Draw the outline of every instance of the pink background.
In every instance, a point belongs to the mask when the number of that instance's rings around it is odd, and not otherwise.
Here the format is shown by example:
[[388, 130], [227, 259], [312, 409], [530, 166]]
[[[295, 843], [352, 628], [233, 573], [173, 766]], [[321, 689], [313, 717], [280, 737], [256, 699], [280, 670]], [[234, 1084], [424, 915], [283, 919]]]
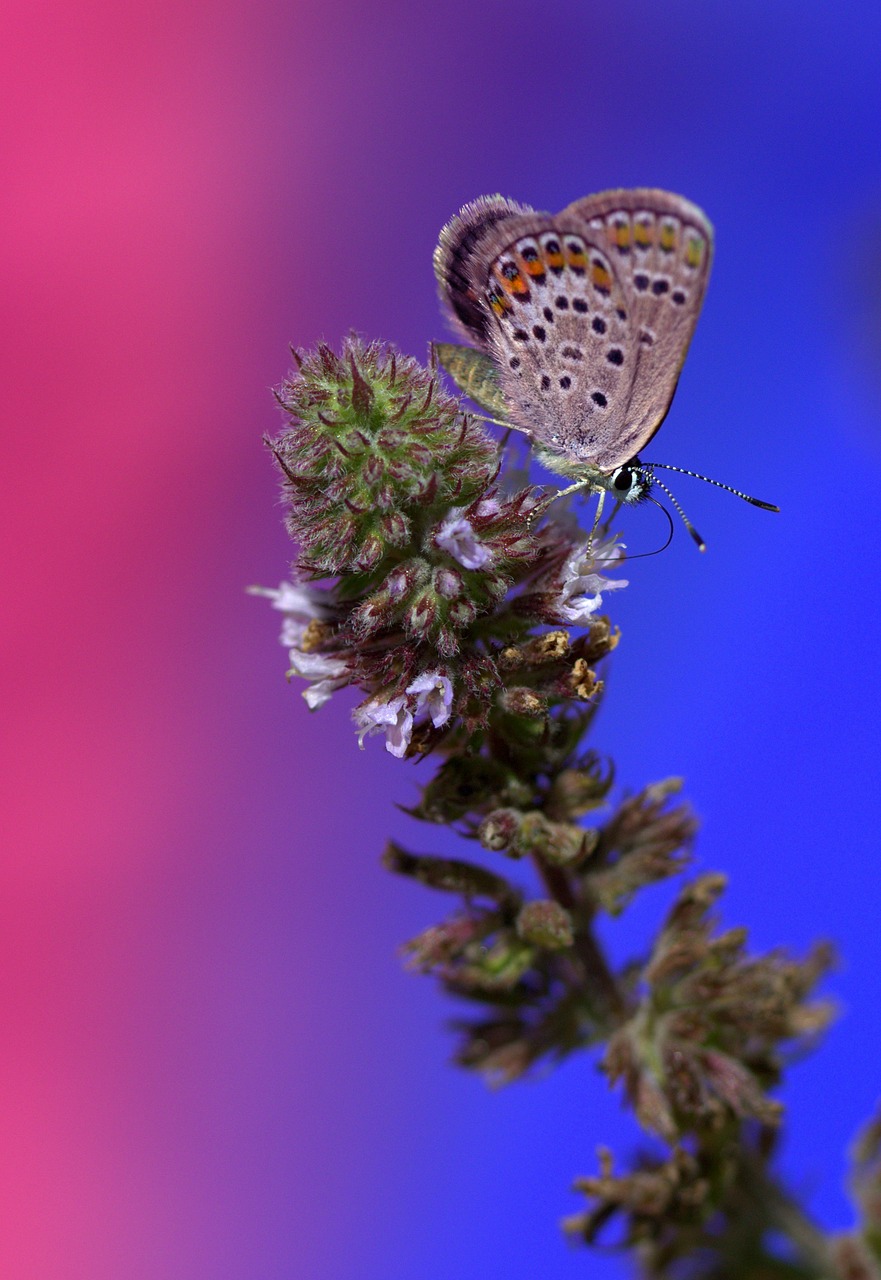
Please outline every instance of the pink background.
[[[626, 1154], [636, 1137], [586, 1058], [500, 1096], [447, 1067], [446, 1007], [427, 984], [400, 972], [394, 946], [439, 913], [440, 902], [378, 870], [386, 834], [424, 850], [455, 847], [392, 808], [413, 798], [412, 773], [374, 745], [357, 752], [344, 694], [313, 718], [285, 682], [275, 614], [242, 593], [248, 582], [278, 583], [290, 555], [261, 434], [278, 424], [268, 391], [287, 371], [286, 342], [337, 341], [351, 325], [418, 354], [441, 333], [429, 261], [438, 228], [464, 200], [495, 189], [550, 209], [606, 185], [664, 184], [706, 205], [719, 229], [719, 257], [705, 315], [659, 454], [781, 502], [777, 519], [695, 486], [676, 490], [711, 545], [701, 559], [680, 531], [668, 555], [639, 562], [617, 614], [626, 631], [597, 745], [614, 752], [627, 786], [682, 771], [705, 822], [703, 861], [733, 872], [728, 919], [749, 923], [758, 947], [836, 935], [850, 961], [834, 988], [850, 1012], [820, 1056], [793, 1073], [787, 1167], [827, 1223], [847, 1225], [842, 1148], [879, 1093], [876, 1055], [864, 1053], [881, 998], [877, 913], [878, 533], [878, 14], [875, 5], [751, 4], [448, 3], [154, 3], [6, 4], [0, 73], [13, 127], [4, 138], [4, 417], [5, 717], [0, 946], [3, 991], [0, 1275], [38, 1280], [262, 1280], [621, 1275], [620, 1263], [568, 1251], [555, 1220], [579, 1206], [567, 1187], [606, 1140]], [[658, 526], [638, 512], [633, 545], [654, 545]], [[660, 905], [656, 898], [630, 922], [637, 934]]]

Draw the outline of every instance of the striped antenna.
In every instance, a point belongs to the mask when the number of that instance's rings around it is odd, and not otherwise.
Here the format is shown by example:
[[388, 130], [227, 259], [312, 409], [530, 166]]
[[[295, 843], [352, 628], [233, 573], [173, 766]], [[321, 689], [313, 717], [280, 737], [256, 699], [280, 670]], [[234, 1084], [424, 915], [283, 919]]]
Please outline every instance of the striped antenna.
[[662, 489], [675, 508], [700, 551], [706, 551], [706, 545], [670, 489], [654, 476], [652, 476], [653, 481]]
[[778, 513], [781, 509], [776, 505], [765, 502], [740, 491], [733, 487], [690, 470], [668, 464], [644, 463], [640, 461], [637, 465], [650, 473], [656, 468], [670, 470], [693, 477], [721, 488], [749, 503], [762, 509]]

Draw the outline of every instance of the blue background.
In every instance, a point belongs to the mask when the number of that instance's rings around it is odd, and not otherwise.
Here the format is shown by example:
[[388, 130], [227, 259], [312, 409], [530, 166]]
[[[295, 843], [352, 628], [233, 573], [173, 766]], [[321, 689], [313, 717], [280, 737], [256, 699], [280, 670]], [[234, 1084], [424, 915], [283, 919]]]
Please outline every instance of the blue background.
[[[843, 1229], [852, 1219], [844, 1191], [846, 1145], [879, 1096], [877, 1012], [881, 995], [877, 844], [879, 681], [878, 343], [881, 119], [881, 12], [872, 4], [448, 4], [425, 26], [390, 8], [379, 29], [366, 22], [358, 33], [359, 63], [372, 65], [372, 85], [346, 115], [326, 162], [327, 196], [310, 210], [310, 234], [350, 245], [358, 269], [314, 307], [312, 332], [337, 337], [348, 323], [417, 352], [439, 329], [427, 264], [437, 226], [465, 200], [494, 190], [553, 211], [592, 189], [658, 184], [700, 202], [717, 226], [717, 253], [707, 300], [674, 407], [650, 455], [717, 477], [782, 506], [781, 516], [766, 515], [694, 481], [677, 480], [673, 488], [710, 545], [701, 557], [680, 528], [667, 554], [630, 565], [631, 588], [608, 602], [624, 633], [593, 742], [614, 757], [626, 787], [681, 773], [702, 821], [698, 863], [730, 873], [724, 920], [748, 925], [756, 949], [786, 944], [801, 952], [819, 935], [838, 940], [844, 965], [830, 985], [844, 1012], [821, 1051], [791, 1072], [783, 1169], [825, 1225]], [[496, 1095], [442, 1068], [441, 1005], [425, 984], [389, 973], [386, 960], [396, 937], [433, 918], [434, 904], [409, 885], [377, 885], [369, 858], [355, 872], [378, 916], [369, 946], [377, 1079], [363, 1088], [364, 1114], [379, 1125], [371, 1174], [377, 1231], [360, 1262], [339, 1263], [337, 1275], [561, 1277], [623, 1273], [625, 1263], [572, 1253], [555, 1233], [555, 1220], [578, 1203], [567, 1191], [572, 1172], [592, 1172], [601, 1140], [626, 1157], [635, 1131], [584, 1057], [546, 1079]], [[442, 844], [385, 810], [386, 797], [409, 798], [407, 772], [374, 754], [352, 766], [364, 833], [388, 829], [420, 849]], [[659, 893], [613, 931], [616, 950], [643, 937], [665, 894]], [[661, 519], [651, 510], [623, 516], [633, 549], [656, 546]], [[331, 749], [340, 768], [346, 742]]]

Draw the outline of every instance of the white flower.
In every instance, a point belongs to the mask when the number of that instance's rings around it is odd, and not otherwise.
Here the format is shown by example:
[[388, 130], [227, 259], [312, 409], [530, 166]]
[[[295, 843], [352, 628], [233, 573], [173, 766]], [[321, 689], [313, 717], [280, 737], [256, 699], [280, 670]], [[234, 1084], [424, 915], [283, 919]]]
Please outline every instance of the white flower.
[[406, 693], [417, 695], [416, 714], [424, 711], [430, 718], [435, 728], [443, 726], [449, 719], [451, 714], [453, 690], [451, 682], [448, 677], [437, 672], [425, 672], [416, 678], [407, 688]]
[[364, 737], [379, 731], [385, 732], [387, 750], [398, 759], [404, 757], [410, 744], [415, 721], [422, 717], [429, 717], [436, 728], [443, 726], [450, 719], [454, 689], [448, 677], [437, 672], [425, 672], [415, 678], [403, 693], [389, 699], [372, 698], [355, 709], [353, 716], [359, 732], [359, 745], [363, 746]]
[[326, 619], [330, 614], [326, 603], [327, 593], [316, 588], [287, 581], [281, 583], [278, 589], [255, 587], [248, 588], [251, 594], [263, 595], [271, 601], [272, 607], [282, 612], [284, 616], [280, 640], [288, 649], [299, 648], [310, 621]]
[[476, 515], [480, 517], [496, 516], [501, 510], [501, 506], [497, 499], [490, 498], [481, 500], [476, 509]]
[[312, 685], [304, 691], [302, 695], [310, 710], [316, 710], [329, 700], [333, 692], [344, 685], [347, 681], [322, 680]]
[[344, 686], [348, 681], [348, 670], [346, 662], [332, 655], [315, 652], [303, 652], [295, 648], [290, 651], [291, 668], [289, 673], [308, 679], [314, 683], [302, 694], [310, 709], [315, 710], [326, 702], [334, 691]]
[[280, 640], [288, 649], [291, 666], [288, 674], [300, 676], [313, 682], [302, 695], [312, 711], [323, 705], [334, 691], [348, 683], [347, 665], [341, 658], [318, 652], [305, 652], [302, 647], [305, 634], [311, 622], [326, 619], [330, 616], [327, 592], [307, 585], [284, 581], [277, 590], [254, 586], [248, 589], [251, 594], [264, 596], [284, 615]]
[[462, 515], [464, 508], [451, 508], [443, 520], [435, 536], [435, 541], [438, 546], [446, 551], [466, 569], [474, 570], [484, 567], [492, 558], [492, 550], [479, 540], [468, 519]]
[[563, 582], [557, 602], [557, 607], [561, 620], [576, 625], [585, 626], [589, 624], [590, 618], [602, 605], [602, 592], [622, 588], [628, 585], [627, 581], [608, 578], [595, 571], [597, 564], [616, 562], [622, 558], [623, 549], [613, 538], [593, 543], [592, 547], [586, 542], [574, 548], [567, 559], [563, 569]]
[[364, 736], [383, 730], [386, 736], [386, 749], [397, 758], [403, 758], [411, 740], [413, 725], [413, 716], [407, 705], [407, 699], [403, 694], [387, 701], [371, 699], [357, 708], [353, 713], [355, 721], [359, 728], [359, 745], [363, 746]]

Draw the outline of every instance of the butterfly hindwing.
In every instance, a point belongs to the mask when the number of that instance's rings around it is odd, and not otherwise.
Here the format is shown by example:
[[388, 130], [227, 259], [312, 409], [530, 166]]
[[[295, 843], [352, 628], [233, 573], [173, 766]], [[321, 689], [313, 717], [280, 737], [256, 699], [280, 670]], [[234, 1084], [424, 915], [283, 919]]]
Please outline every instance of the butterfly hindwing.
[[497, 365], [491, 357], [472, 347], [449, 343], [433, 343], [434, 350], [440, 363], [462, 392], [490, 416], [504, 420], [509, 414], [509, 405], [499, 385]]

